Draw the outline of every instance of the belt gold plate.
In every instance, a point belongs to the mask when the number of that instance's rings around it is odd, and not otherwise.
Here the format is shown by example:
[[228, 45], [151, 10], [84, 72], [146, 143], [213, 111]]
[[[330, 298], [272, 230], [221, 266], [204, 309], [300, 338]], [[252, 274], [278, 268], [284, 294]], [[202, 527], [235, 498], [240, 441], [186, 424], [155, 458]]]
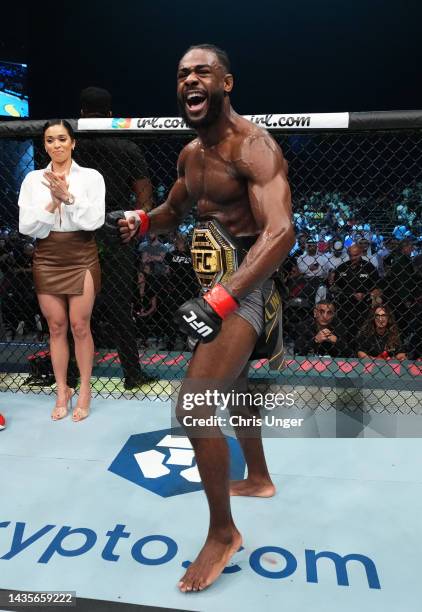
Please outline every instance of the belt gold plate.
[[200, 224], [194, 229], [191, 248], [193, 267], [199, 282], [204, 290], [211, 289], [216, 283], [222, 283], [229, 278], [238, 267], [238, 255], [236, 246], [228, 233], [215, 221]]

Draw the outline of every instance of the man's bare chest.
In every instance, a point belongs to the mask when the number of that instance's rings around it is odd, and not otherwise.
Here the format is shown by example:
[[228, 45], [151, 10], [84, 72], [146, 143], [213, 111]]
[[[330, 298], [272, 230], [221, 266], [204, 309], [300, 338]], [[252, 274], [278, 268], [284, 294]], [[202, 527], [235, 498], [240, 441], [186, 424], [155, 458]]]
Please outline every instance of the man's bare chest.
[[187, 162], [185, 168], [185, 178], [186, 186], [190, 196], [198, 201], [203, 199], [215, 202], [220, 204], [229, 203], [240, 199], [245, 195], [246, 189], [246, 181], [240, 177], [232, 160], [222, 155], [219, 151], [213, 150], [199, 150], [192, 153]]

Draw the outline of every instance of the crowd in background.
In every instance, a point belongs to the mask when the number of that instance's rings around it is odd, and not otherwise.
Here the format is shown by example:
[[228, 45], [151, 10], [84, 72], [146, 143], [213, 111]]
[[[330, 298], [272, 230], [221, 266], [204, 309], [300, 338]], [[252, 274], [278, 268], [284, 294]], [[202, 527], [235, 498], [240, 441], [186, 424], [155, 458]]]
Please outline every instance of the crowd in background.
[[[297, 241], [283, 268], [289, 294], [285, 310], [285, 334], [289, 352], [299, 354], [314, 354], [351, 357], [356, 356], [417, 359], [422, 356], [421, 312], [422, 306], [422, 182], [413, 187], [404, 189], [394, 206], [392, 223], [385, 223], [386, 211], [391, 205], [384, 198], [372, 203], [365, 197], [349, 198], [339, 193], [315, 193], [300, 202], [294, 213]], [[323, 326], [321, 310], [328, 310], [331, 316], [329, 323]], [[367, 339], [371, 333], [375, 339], [369, 351]], [[329, 335], [327, 329], [335, 326], [339, 333]], [[376, 324], [387, 322], [388, 333]], [[373, 219], [383, 219], [383, 228]], [[322, 329], [326, 329], [327, 340], [323, 339]]]
[[[316, 193], [295, 203], [294, 221], [297, 235], [296, 244], [278, 273], [288, 290], [284, 305], [285, 343], [289, 354], [306, 355], [312, 354], [348, 357], [359, 356], [418, 359], [422, 357], [422, 232], [421, 227], [422, 183], [414, 187], [405, 189], [395, 207], [395, 224], [381, 228], [371, 221], [372, 212], [377, 210], [366, 198], [347, 198], [338, 193]], [[137, 331], [138, 347], [177, 350], [185, 349], [185, 339], [179, 336], [173, 325], [171, 315], [175, 307], [198, 293], [199, 287], [192, 269], [189, 247], [189, 225], [185, 224], [176, 235], [161, 237], [151, 234], [135, 246], [137, 275], [132, 298], [131, 315]], [[28, 339], [41, 341], [46, 339], [46, 327], [39, 312], [32, 283], [31, 262], [34, 246], [31, 240], [19, 235], [15, 230], [4, 227], [0, 233], [0, 280], [2, 340]], [[97, 347], [113, 346], [112, 331], [99, 301], [93, 317], [93, 330]], [[378, 326], [379, 322], [387, 324], [388, 334]], [[374, 336], [372, 344], [367, 338]]]
[[[366, 196], [372, 189], [363, 186], [361, 194], [328, 190], [300, 192], [301, 184], [293, 180], [293, 218], [297, 239], [292, 251], [277, 273], [283, 285], [284, 339], [288, 354], [340, 357], [378, 357], [386, 359], [422, 359], [422, 182], [405, 183], [399, 190], [389, 183], [385, 194], [381, 175], [376, 197]], [[151, 234], [127, 247], [109, 237], [104, 227], [96, 230], [102, 280], [102, 291], [96, 296], [91, 326], [95, 347], [115, 350], [122, 367], [126, 390], [151, 380], [141, 369], [138, 350], [185, 350], [188, 341], [179, 334], [173, 323], [173, 315], [178, 306], [199, 293], [199, 285], [193, 272], [189, 246], [195, 219], [190, 214], [174, 235], [159, 236]], [[168, 161], [159, 144], [151, 141], [145, 147], [127, 137], [94, 133], [78, 136], [73, 156], [79, 165], [97, 171], [105, 180], [105, 214], [136, 208], [147, 211], [164, 201], [170, 184], [164, 183], [163, 163]], [[34, 245], [32, 239], [18, 234], [14, 227], [0, 227], [0, 341], [47, 342], [48, 327], [39, 310], [31, 270]], [[80, 95], [82, 117], [113, 117], [110, 92], [89, 86]], [[72, 341], [69, 337], [70, 353], [68, 387], [76, 386], [77, 372]], [[34, 155], [35, 167], [45, 167], [47, 161], [42, 148]], [[381, 155], [382, 165], [388, 160]]]

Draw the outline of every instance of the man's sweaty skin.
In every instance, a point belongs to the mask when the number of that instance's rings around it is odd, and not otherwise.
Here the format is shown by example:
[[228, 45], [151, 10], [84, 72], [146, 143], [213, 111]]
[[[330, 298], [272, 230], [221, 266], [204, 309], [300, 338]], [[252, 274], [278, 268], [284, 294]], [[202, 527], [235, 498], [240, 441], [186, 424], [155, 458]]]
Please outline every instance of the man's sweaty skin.
[[[173, 231], [180, 223], [196, 201], [200, 221], [217, 220], [235, 237], [260, 235], [239, 268], [225, 285], [238, 300], [243, 297], [269, 277], [279, 266], [291, 249], [293, 232], [291, 225], [290, 191], [286, 178], [287, 163], [284, 159], [278, 146], [270, 136], [260, 128], [247, 121], [230, 109], [230, 114], [227, 118], [227, 133], [222, 142], [206, 147], [199, 138], [188, 144], [180, 155], [178, 163], [178, 180], [172, 189], [166, 202], [149, 213], [151, 232], [162, 232]], [[126, 240], [130, 239], [127, 222], [121, 221], [121, 231]]]
[[[182, 149], [178, 162], [178, 178], [171, 190], [165, 203], [148, 213], [151, 231], [161, 233], [173, 231], [196, 202], [200, 221], [217, 220], [235, 237], [259, 236], [239, 268], [225, 285], [235, 298], [240, 299], [262, 284], [279, 266], [294, 245], [294, 233], [291, 221], [291, 204], [290, 191], [286, 176], [287, 164], [278, 146], [268, 133], [239, 116], [231, 109], [229, 95], [233, 86], [233, 77], [216, 51], [206, 47], [191, 48], [180, 60], [178, 72], [177, 95], [182, 114], [190, 126], [196, 130], [198, 137]], [[188, 431], [210, 508], [210, 524], [207, 539], [201, 551], [180, 581], [179, 587], [183, 592], [202, 590], [216, 580], [241, 544], [242, 540], [232, 518], [230, 506], [229, 459], [226, 441], [218, 428], [213, 428], [211, 437], [197, 437]], [[235, 313], [223, 320], [221, 329], [216, 338], [207, 344], [199, 343], [192, 358], [179, 397], [178, 417], [182, 416], [180, 399], [194, 383], [196, 392], [202, 382], [204, 392], [212, 379], [220, 392], [234, 387], [240, 379], [247, 377], [248, 361], [257, 340], [257, 335], [251, 324]], [[265, 460], [259, 429], [253, 437], [243, 437], [242, 432], [236, 430], [248, 467], [248, 479], [233, 483], [231, 493], [235, 495], [271, 496], [275, 491]], [[139, 219], [119, 220], [122, 239], [129, 242], [138, 229]], [[197, 407], [190, 414], [201, 417], [201, 409]]]

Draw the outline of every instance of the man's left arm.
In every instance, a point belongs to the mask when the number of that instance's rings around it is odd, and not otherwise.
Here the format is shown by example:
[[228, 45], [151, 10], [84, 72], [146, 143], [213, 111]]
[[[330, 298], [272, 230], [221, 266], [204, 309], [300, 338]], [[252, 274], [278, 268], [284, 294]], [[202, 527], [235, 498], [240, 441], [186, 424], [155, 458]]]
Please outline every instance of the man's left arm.
[[291, 197], [286, 175], [286, 163], [276, 143], [268, 136], [260, 136], [246, 139], [241, 148], [237, 168], [241, 176], [247, 180], [250, 208], [260, 234], [258, 239], [246, 256], [239, 268], [224, 286], [217, 284], [201, 298], [187, 302], [179, 308], [175, 316], [175, 321], [181, 330], [204, 342], [211, 342], [220, 331], [223, 320], [237, 310], [240, 299], [262, 284], [278, 268], [289, 253], [295, 241], [293, 225], [291, 219]]
[[273, 139], [268, 135], [261, 135], [257, 137], [246, 139], [240, 150], [240, 161], [236, 163], [240, 174], [246, 178], [251, 211], [260, 232], [259, 238], [251, 248], [239, 268], [228, 281], [226, 286], [229, 291], [236, 299], [240, 299], [262, 284], [280, 266], [291, 250], [295, 241], [295, 236], [291, 216], [291, 195], [286, 173], [287, 163], [284, 159], [280, 149]]

